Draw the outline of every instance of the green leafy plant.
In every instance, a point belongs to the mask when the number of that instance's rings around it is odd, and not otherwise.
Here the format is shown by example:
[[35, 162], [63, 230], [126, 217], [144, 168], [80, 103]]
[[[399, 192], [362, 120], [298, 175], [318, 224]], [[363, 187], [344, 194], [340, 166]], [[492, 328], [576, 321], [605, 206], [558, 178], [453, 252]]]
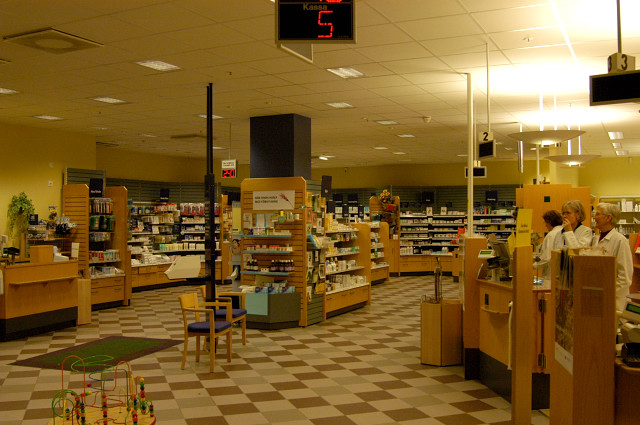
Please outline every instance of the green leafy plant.
[[32, 202], [23, 191], [18, 195], [12, 196], [8, 209], [7, 214], [9, 230], [11, 234], [19, 233], [27, 229], [29, 216], [35, 213], [35, 209]]

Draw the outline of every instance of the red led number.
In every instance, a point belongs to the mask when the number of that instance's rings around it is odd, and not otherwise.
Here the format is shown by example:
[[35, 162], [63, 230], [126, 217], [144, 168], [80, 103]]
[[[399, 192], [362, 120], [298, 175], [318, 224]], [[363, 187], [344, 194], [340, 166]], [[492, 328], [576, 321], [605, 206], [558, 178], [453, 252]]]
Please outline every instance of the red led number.
[[319, 11], [318, 14], [318, 25], [321, 26], [328, 26], [329, 28], [329, 33], [327, 34], [322, 35], [318, 34], [318, 38], [332, 38], [333, 34], [333, 24], [330, 22], [322, 22], [322, 15], [325, 14], [329, 14], [334, 12], [332, 11]]

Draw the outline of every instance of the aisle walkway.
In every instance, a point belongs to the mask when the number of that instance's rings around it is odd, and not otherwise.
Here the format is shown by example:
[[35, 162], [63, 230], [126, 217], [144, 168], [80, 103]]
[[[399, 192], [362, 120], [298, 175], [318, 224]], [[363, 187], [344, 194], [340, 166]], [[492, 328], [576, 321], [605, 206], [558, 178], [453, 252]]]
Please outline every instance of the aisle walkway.
[[[509, 404], [477, 381], [464, 381], [461, 366], [440, 368], [421, 365], [419, 361], [419, 301], [433, 280], [433, 276], [392, 278], [390, 282], [373, 287], [373, 302], [371, 306], [338, 316], [314, 326], [276, 331], [248, 330], [248, 345], [241, 346], [239, 334], [234, 338], [233, 361], [226, 364], [224, 348], [220, 347], [216, 362], [216, 373], [210, 375], [207, 356], [198, 365], [189, 354], [186, 370], [180, 370], [181, 345], [131, 361], [133, 372], [145, 378], [148, 397], [153, 401], [160, 425], [260, 424], [321, 425], [361, 424], [366, 425], [399, 424], [434, 425], [509, 424]], [[195, 291], [197, 287], [184, 286], [134, 294], [131, 306], [93, 312], [93, 324], [0, 344], [0, 425], [44, 425], [51, 417], [51, 399], [60, 386], [60, 372], [8, 365], [14, 361], [111, 335], [139, 336], [182, 339], [183, 331], [177, 300], [177, 294]], [[449, 297], [457, 297], [457, 286], [448, 278], [445, 293]], [[535, 411], [533, 424], [548, 424], [547, 418]]]

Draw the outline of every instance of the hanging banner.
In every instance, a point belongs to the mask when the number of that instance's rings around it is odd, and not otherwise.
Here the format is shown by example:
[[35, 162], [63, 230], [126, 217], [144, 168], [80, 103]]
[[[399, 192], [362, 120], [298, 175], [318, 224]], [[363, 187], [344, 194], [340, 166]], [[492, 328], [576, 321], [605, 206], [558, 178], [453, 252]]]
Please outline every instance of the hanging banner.
[[291, 210], [295, 209], [295, 190], [285, 190], [281, 191], [253, 191], [253, 210], [267, 210], [271, 211], [276, 210]]

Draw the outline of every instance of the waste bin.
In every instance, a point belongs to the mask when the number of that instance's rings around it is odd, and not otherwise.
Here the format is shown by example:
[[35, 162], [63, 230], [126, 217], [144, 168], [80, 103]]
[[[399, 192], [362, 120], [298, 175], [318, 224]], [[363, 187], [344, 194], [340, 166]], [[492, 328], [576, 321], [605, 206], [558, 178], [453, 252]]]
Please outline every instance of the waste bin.
[[421, 364], [440, 366], [456, 365], [462, 363], [462, 306], [459, 300], [441, 300], [437, 302], [430, 301], [423, 297], [421, 304]]

